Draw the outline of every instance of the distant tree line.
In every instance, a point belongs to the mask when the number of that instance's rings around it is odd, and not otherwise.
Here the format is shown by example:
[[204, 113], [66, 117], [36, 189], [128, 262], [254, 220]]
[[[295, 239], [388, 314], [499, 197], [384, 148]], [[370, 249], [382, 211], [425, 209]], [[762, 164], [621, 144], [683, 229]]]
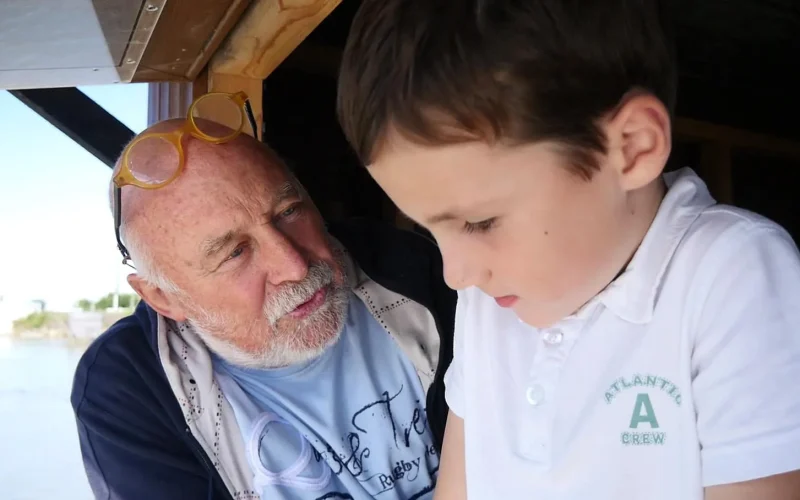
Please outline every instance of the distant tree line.
[[35, 311], [23, 318], [13, 321], [13, 333], [22, 333], [47, 329], [61, 330], [66, 329], [67, 319], [67, 313], [62, 313], [47, 311]]
[[[67, 332], [68, 312], [56, 312], [47, 310], [46, 303], [42, 300], [35, 300], [36, 310], [24, 317], [13, 321], [13, 333], [20, 334], [45, 330]], [[87, 312], [91, 311], [104, 312], [112, 308], [114, 304], [114, 295], [110, 293], [96, 301], [92, 301], [88, 299], [82, 299], [74, 303], [76, 307]], [[136, 294], [119, 294], [119, 309], [130, 311], [137, 306], [141, 298]], [[120, 314], [127, 314], [127, 311], [120, 311]]]
[[[104, 311], [113, 307], [114, 303], [114, 295], [111, 293], [94, 302], [88, 299], [81, 299], [74, 305], [78, 308], [84, 311]], [[132, 309], [139, 303], [140, 299], [137, 294], [120, 294], [118, 306], [123, 309]]]

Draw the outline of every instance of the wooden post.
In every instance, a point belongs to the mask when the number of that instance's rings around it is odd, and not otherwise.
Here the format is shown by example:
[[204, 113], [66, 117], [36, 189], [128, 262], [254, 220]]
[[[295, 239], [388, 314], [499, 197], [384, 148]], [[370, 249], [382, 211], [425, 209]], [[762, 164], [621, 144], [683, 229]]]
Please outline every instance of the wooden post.
[[255, 79], [264, 79], [326, 18], [342, 0], [255, 0], [238, 23], [211, 62], [211, 73], [235, 75]]
[[721, 141], [709, 141], [702, 144], [699, 172], [707, 181], [709, 190], [713, 197], [720, 203], [729, 204], [733, 204], [733, 187], [731, 165], [731, 144]]
[[791, 158], [800, 158], [800, 143], [763, 134], [755, 133], [727, 126], [714, 124], [686, 118], [676, 118], [674, 126], [674, 135], [682, 138], [725, 143], [734, 147], [751, 149], [769, 152], [779, 156]]
[[192, 96], [193, 100], [197, 99], [202, 95], [208, 92], [209, 83], [209, 79], [207, 67], [198, 73], [195, 79], [192, 83]]
[[725, 126], [717, 125], [686, 118], [677, 118], [675, 122], [674, 130], [677, 137], [701, 142], [702, 146], [700, 165], [696, 166], [700, 175], [706, 180], [710, 191], [718, 202], [730, 204], [734, 202], [734, 189], [732, 177], [732, 149], [737, 148], [757, 150], [789, 158], [800, 158], [800, 145], [796, 142]]
[[[232, 92], [243, 91], [249, 96], [259, 130], [263, 122], [263, 81], [308, 35], [342, 0], [254, 0], [211, 60], [204, 76], [207, 92]], [[216, 114], [214, 110], [204, 109], [203, 117], [228, 125], [234, 125], [225, 122], [224, 113]], [[204, 86], [200, 83], [196, 88]]]

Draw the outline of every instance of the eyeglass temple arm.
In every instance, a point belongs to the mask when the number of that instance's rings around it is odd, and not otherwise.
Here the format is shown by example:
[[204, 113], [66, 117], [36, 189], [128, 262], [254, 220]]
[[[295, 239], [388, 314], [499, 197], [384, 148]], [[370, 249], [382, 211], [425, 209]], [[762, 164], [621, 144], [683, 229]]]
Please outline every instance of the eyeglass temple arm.
[[259, 133], [259, 129], [257, 125], [251, 104], [248, 98], [245, 102], [245, 110], [247, 117], [252, 129], [254, 136], [257, 140], [260, 140]]
[[121, 240], [120, 230], [121, 226], [121, 188], [114, 184], [114, 212], [115, 234], [118, 248], [123, 257], [123, 263], [127, 263], [130, 259], [129, 252]]

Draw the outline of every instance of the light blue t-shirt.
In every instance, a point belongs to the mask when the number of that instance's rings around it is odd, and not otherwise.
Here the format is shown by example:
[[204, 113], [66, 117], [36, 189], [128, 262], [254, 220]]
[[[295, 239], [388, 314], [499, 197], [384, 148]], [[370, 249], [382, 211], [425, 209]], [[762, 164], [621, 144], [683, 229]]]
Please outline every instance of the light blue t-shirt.
[[215, 372], [223, 392], [232, 405], [243, 436], [256, 487], [263, 500], [282, 499], [357, 499], [406, 500], [431, 498], [440, 463], [427, 422], [424, 392], [414, 367], [387, 332], [381, 327], [358, 298], [351, 294], [347, 320], [339, 340], [320, 357], [308, 363], [274, 370], [259, 370], [237, 367], [215, 358]]

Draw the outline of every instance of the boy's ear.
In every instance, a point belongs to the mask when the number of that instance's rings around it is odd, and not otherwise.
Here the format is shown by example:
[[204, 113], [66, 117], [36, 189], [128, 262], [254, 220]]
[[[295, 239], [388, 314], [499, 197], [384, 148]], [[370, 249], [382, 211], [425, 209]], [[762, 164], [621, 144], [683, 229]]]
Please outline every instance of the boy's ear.
[[625, 98], [623, 102], [607, 121], [605, 129], [608, 142], [608, 156], [610, 165], [617, 171], [622, 187], [626, 191], [632, 191], [648, 185], [662, 173], [671, 152], [671, 126], [669, 113], [661, 101], [650, 94], [636, 94]]
[[181, 305], [176, 301], [174, 297], [166, 293], [158, 287], [148, 282], [135, 273], [128, 275], [127, 280], [130, 285], [146, 303], [161, 315], [178, 322], [182, 322], [186, 320], [186, 316]]

